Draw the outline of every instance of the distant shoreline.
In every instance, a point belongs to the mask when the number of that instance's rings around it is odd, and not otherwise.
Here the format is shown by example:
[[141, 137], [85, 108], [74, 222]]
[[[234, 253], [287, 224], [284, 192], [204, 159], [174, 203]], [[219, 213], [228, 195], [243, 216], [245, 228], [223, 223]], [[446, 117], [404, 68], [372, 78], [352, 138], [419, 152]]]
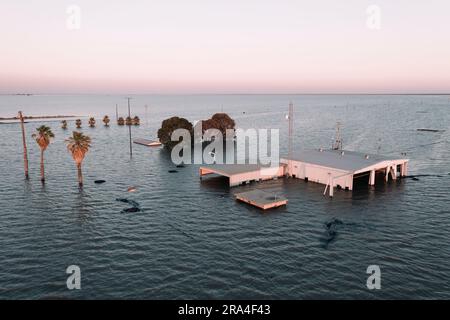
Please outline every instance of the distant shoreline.
[[[74, 118], [78, 116], [70, 115], [65, 116], [63, 115], [57, 115], [55, 116], [24, 116], [23, 119], [26, 120], [30, 120], [49, 119], [55, 119], [70, 118]], [[14, 117], [0, 117], [0, 121], [9, 120], [20, 120], [20, 118], [16, 116]]]
[[423, 92], [425, 93], [417, 92], [396, 92], [392, 93], [384, 92], [375, 93], [365, 92], [360, 93], [354, 92], [340, 92], [336, 93], [328, 92], [319, 93], [311, 92], [279, 92], [281, 93], [273, 92], [269, 93], [265, 92], [257, 93], [259, 92], [216, 92], [204, 93], [196, 92], [188, 93], [190, 92], [168, 93], [161, 92], [145, 93], [104, 93], [100, 92], [96, 93], [44, 93], [20, 94], [0, 93], [0, 96], [110, 96], [115, 97], [124, 96], [122, 97], [131, 96], [222, 96], [234, 96], [248, 96], [257, 95], [266, 96], [271, 95], [276, 96], [281, 95], [290, 96], [288, 95], [299, 96], [321, 96], [319, 95], [328, 96], [450, 96], [450, 92]]

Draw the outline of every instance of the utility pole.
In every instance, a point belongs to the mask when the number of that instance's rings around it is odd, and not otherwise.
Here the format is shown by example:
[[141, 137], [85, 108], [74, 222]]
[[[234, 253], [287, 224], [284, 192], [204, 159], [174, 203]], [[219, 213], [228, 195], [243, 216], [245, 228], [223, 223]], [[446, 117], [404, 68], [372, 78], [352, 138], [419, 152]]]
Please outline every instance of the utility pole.
[[18, 113], [21, 125], [22, 134], [23, 146], [24, 165], [25, 177], [28, 181], [29, 177], [28, 160], [28, 158], [27, 149], [25, 131], [23, 114], [20, 110]]
[[145, 115], [146, 123], [146, 127], [148, 127], [148, 105], [145, 105]]
[[292, 155], [293, 135], [293, 104], [294, 103], [290, 102], [289, 107], [289, 113], [288, 118], [289, 116], [289, 124], [288, 133], [289, 137], [288, 142], [288, 175], [291, 176], [292, 176], [292, 165], [291, 167], [292, 159]]
[[[131, 126], [132, 126], [131, 124], [127, 127], [129, 127], [129, 141], [130, 153], [130, 157], [132, 157], [132, 143]], [[130, 102], [131, 98], [129, 97], [127, 97], [128, 105], [128, 116], [131, 120]]]
[[118, 120], [118, 106], [116, 103], [116, 124]]

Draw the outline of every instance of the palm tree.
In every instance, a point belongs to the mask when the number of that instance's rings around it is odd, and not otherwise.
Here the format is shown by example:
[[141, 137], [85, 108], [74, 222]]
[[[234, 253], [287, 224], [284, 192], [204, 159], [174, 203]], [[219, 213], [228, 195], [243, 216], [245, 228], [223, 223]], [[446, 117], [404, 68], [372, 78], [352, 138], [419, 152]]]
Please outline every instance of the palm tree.
[[79, 130], [81, 127], [82, 123], [81, 119], [76, 119], [76, 126]]
[[123, 117], [119, 117], [117, 121], [119, 126], [123, 126], [125, 122], [124, 121]]
[[129, 116], [127, 116], [125, 121], [127, 126], [131, 126], [133, 123], [133, 121], [131, 117]]
[[133, 124], [137, 126], [140, 125], [140, 118], [137, 116], [136, 115], [133, 119]]
[[66, 120], [62, 120], [61, 123], [61, 125], [62, 123], [61, 128], [65, 130], [66, 128], [67, 130], [67, 121]]
[[109, 119], [108, 115], [105, 115], [103, 119], [103, 123], [104, 121], [105, 126], [109, 126], [110, 119]]
[[36, 133], [31, 136], [35, 139], [41, 150], [41, 160], [40, 165], [41, 177], [41, 181], [45, 183], [44, 164], [44, 152], [47, 148], [50, 143], [50, 139], [54, 138], [54, 135], [50, 128], [44, 125], [42, 125], [36, 129], [37, 133]]
[[91, 117], [89, 120], [89, 125], [91, 128], [95, 127], [95, 124], [96, 122], [94, 117]]
[[76, 164], [78, 172], [78, 182], [80, 187], [84, 186], [83, 185], [83, 180], [81, 167], [83, 159], [91, 146], [91, 138], [83, 134], [84, 133], [74, 131], [72, 137], [70, 137], [66, 140], [67, 144], [67, 149], [71, 154]]

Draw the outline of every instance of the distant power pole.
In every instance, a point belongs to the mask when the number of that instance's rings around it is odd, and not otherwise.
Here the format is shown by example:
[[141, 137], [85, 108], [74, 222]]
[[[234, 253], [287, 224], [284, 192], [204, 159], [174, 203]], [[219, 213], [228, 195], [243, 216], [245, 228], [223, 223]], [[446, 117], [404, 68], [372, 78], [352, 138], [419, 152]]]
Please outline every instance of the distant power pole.
[[24, 165], [25, 177], [28, 181], [29, 177], [28, 158], [27, 149], [25, 131], [23, 114], [20, 110], [18, 113], [21, 125], [22, 134], [23, 148]]
[[118, 120], [118, 106], [116, 103], [116, 123]]
[[[129, 124], [129, 143], [130, 153], [130, 157], [132, 157], [132, 141], [131, 128], [131, 124]], [[130, 101], [132, 99], [129, 97], [127, 97], [128, 105], [128, 117], [131, 119]]]
[[289, 116], [288, 141], [288, 175], [291, 176], [292, 174], [291, 166], [292, 160], [292, 156], [293, 136], [293, 116], [294, 118], [293, 111], [293, 104], [294, 103], [290, 102], [289, 107], [289, 113], [288, 118]]
[[146, 127], [148, 127], [148, 105], [145, 105], [145, 113], [146, 123]]

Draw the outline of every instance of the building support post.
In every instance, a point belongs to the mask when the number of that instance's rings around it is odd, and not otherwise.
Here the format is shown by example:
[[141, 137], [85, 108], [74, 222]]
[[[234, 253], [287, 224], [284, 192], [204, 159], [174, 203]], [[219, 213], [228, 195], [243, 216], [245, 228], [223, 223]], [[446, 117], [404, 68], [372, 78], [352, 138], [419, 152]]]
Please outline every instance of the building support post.
[[333, 197], [334, 193], [334, 180], [332, 176], [330, 176], [330, 183], [329, 196], [332, 197]]
[[391, 165], [390, 170], [392, 177], [393, 180], [396, 180], [397, 176], [396, 170], [396, 166], [392, 166]]
[[389, 176], [390, 166], [388, 166], [387, 168], [386, 166], [385, 173], [385, 181], [388, 182], [389, 178]]
[[375, 170], [371, 170], [370, 172], [369, 185], [371, 185], [371, 186], [375, 185]]

